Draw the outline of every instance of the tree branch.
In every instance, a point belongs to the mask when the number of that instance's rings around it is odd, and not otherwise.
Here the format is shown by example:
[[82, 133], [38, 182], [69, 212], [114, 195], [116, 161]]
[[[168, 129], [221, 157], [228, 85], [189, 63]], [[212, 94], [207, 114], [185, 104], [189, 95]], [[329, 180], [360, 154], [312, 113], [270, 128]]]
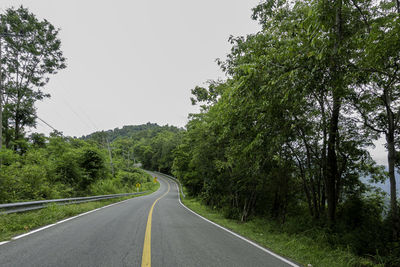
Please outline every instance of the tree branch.
[[355, 7], [356, 7], [360, 14], [363, 20], [367, 26], [368, 32], [369, 34], [370, 32], [370, 30], [371, 28], [369, 23], [368, 20], [365, 15], [362, 11], [361, 9], [354, 0], [351, 0], [351, 1]]

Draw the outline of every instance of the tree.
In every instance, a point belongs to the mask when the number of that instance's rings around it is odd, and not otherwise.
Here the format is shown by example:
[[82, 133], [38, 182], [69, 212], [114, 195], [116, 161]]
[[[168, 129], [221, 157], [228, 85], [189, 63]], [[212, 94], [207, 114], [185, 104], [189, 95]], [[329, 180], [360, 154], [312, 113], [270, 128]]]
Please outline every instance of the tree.
[[[366, 29], [358, 9], [349, 3], [336, 2], [333, 6], [325, 1], [265, 1], [254, 9], [254, 18], [259, 20], [264, 30], [256, 34], [230, 39], [233, 47], [226, 61], [219, 63], [228, 76], [227, 82], [209, 82], [208, 88], [196, 87], [192, 92], [195, 96], [191, 102], [201, 104], [201, 114], [192, 117], [184, 145], [178, 147], [176, 154], [182, 160], [190, 159], [188, 163], [174, 161], [174, 171], [191, 189], [194, 194], [199, 194], [209, 203], [224, 203], [240, 213], [242, 219], [258, 208], [259, 213], [267, 210], [269, 215], [284, 220], [291, 200], [300, 197], [305, 200], [313, 217], [318, 220], [322, 213], [326, 214], [330, 227], [335, 225], [337, 206], [350, 194], [364, 192], [359, 179], [374, 164], [366, 150], [374, 136], [367, 130], [359, 131], [361, 125], [352, 116], [354, 111], [348, 100], [354, 81], [354, 61], [359, 59], [357, 43]], [[298, 196], [299, 189], [305, 193]], [[267, 205], [257, 204], [260, 200]], [[329, 209], [325, 212], [325, 203]], [[217, 186], [223, 184], [225, 189]], [[273, 190], [268, 191], [267, 186]]]
[[83, 171], [83, 174], [80, 179], [79, 184], [79, 189], [83, 190], [87, 189], [89, 185], [97, 181], [97, 180], [106, 178], [106, 161], [104, 156], [99, 149], [87, 146], [82, 148], [81, 152], [81, 157], [79, 160], [80, 166]]
[[352, 100], [354, 105], [361, 116], [366, 127], [373, 131], [379, 136], [383, 134], [385, 136], [386, 142], [390, 187], [390, 204], [391, 216], [393, 221], [392, 230], [394, 240], [400, 237], [400, 219], [397, 201], [395, 170], [398, 152], [396, 150], [396, 142], [400, 137], [399, 126], [400, 128], [400, 45], [398, 41], [400, 38], [400, 26], [398, 22], [400, 16], [399, 1], [382, 1], [373, 9], [362, 9], [365, 18], [364, 22], [368, 30], [360, 45], [364, 52], [357, 65], [359, 72], [352, 96]]
[[[0, 130], [0, 144], [3, 144], [3, 139], [2, 128], [8, 129], [13, 128], [12, 136], [8, 131], [6, 137], [17, 140], [23, 136], [23, 128], [26, 126], [34, 126], [36, 119], [36, 110], [34, 105], [37, 100], [41, 100], [50, 96], [40, 90], [48, 83], [50, 75], [56, 74], [58, 70], [65, 68], [65, 59], [61, 50], [61, 42], [58, 36], [59, 30], [46, 20], [40, 20], [32, 13], [27, 9], [22, 6], [17, 9], [13, 8], [7, 9], [4, 14], [0, 14], [0, 33], [14, 33], [17, 35], [6, 35], [0, 42], [4, 41], [1, 46], [1, 52], [4, 56], [1, 59], [1, 72], [3, 74], [1, 78], [4, 89], [0, 88], [1, 99], [0, 108], [0, 119], [2, 122], [2, 126]], [[7, 110], [4, 114], [8, 116], [2, 119], [3, 109]]]

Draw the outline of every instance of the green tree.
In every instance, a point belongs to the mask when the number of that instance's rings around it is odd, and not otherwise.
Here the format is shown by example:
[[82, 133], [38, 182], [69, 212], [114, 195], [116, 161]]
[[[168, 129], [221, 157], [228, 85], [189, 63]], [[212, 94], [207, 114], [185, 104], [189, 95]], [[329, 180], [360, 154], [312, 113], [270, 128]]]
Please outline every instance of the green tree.
[[97, 148], [89, 147], [83, 147], [80, 153], [80, 157], [79, 162], [81, 167], [83, 171], [83, 174], [79, 182], [79, 188], [84, 191], [88, 188], [89, 185], [101, 179], [107, 178], [107, 174], [106, 170], [105, 159], [101, 152]]
[[364, 22], [368, 30], [360, 45], [364, 52], [360, 58], [358, 66], [359, 73], [352, 97], [352, 100], [363, 120], [365, 126], [375, 132], [379, 136], [383, 134], [386, 140], [390, 187], [390, 205], [391, 215], [393, 222], [392, 230], [394, 239], [400, 238], [400, 220], [398, 208], [396, 189], [395, 166], [397, 159], [396, 142], [399, 138], [400, 114], [400, 45], [398, 41], [400, 37], [400, 27], [398, 20], [400, 16], [399, 5], [399, 1], [380, 1], [374, 9], [363, 9], [364, 18]]
[[[21, 6], [17, 9], [13, 8], [6, 9], [5, 13], [0, 15], [0, 33], [12, 33], [15, 35], [6, 35], [0, 39], [1, 45], [1, 52], [3, 56], [1, 59], [1, 68], [2, 77], [0, 77], [4, 88], [0, 88], [1, 102], [0, 115], [4, 112], [5, 117], [0, 116], [3, 126], [6, 130], [6, 144], [10, 147], [10, 141], [14, 141], [23, 137], [23, 128], [26, 126], [34, 126], [36, 119], [36, 110], [34, 105], [37, 100], [41, 100], [50, 96], [40, 90], [48, 83], [50, 75], [56, 74], [58, 70], [65, 68], [65, 59], [61, 50], [61, 42], [58, 36], [59, 30], [46, 20], [40, 20], [32, 13], [28, 9]], [[1, 145], [3, 142], [2, 134], [0, 131]], [[12, 133], [8, 130], [12, 128]]]

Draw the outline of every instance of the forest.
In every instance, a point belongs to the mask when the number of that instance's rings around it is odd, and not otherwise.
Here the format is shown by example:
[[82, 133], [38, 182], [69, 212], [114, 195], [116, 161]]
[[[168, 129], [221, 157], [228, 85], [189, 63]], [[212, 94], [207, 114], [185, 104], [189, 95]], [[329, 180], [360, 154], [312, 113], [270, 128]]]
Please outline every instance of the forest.
[[165, 173], [171, 173], [171, 169], [174, 158], [173, 150], [181, 143], [185, 130], [172, 126], [160, 126], [155, 123], [147, 123], [147, 124], [131, 126], [124, 126], [120, 129], [116, 128], [112, 130], [97, 132], [82, 137], [83, 140], [101, 142], [104, 140], [110, 140], [111, 144], [111, 152], [113, 157], [123, 158], [126, 162], [130, 162], [134, 164], [140, 163], [143, 169], [154, 170]]
[[[229, 38], [233, 48], [226, 59], [218, 62], [228, 79], [208, 82], [208, 86], [198, 86], [192, 90], [192, 102], [201, 106], [201, 113], [192, 115], [182, 142], [174, 151], [175, 156], [171, 172], [180, 179], [191, 194], [200, 197], [209, 205], [225, 212], [226, 216], [245, 221], [257, 216], [276, 221], [283, 225], [296, 222], [296, 232], [319, 228], [328, 234], [331, 244], [350, 248], [359, 255], [373, 255], [383, 259], [387, 266], [398, 266], [400, 253], [399, 240], [399, 218], [395, 174], [399, 166], [400, 77], [399, 73], [400, 39], [400, 5], [398, 1], [264, 1], [253, 9], [253, 19], [259, 22], [263, 30], [255, 34]], [[388, 160], [388, 172], [376, 164], [367, 150], [379, 138], [385, 138]], [[366, 177], [373, 181], [390, 180], [390, 207], [384, 206], [385, 193], [360, 181]]]

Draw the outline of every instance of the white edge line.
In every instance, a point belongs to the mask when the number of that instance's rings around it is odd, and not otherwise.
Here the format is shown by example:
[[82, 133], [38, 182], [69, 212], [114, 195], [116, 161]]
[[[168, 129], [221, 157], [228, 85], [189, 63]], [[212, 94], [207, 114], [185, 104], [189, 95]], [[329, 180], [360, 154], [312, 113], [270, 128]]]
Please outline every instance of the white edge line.
[[179, 191], [179, 187], [177, 183], [174, 181], [176, 185], [178, 192], [178, 199], [180, 204], [189, 211], [194, 214], [206, 221], [221, 229], [222, 229], [231, 234], [254, 246], [265, 252], [269, 254], [294, 267], [300, 267], [300, 266], [292, 262], [273, 252], [261, 246], [234, 232], [223, 227], [198, 214], [187, 207], [181, 202]]
[[[120, 204], [129, 200], [131, 200], [131, 198], [120, 202], [113, 203], [106, 206], [105, 206], [92, 210], [77, 215], [57, 222], [31, 231], [30, 232], [19, 235], [12, 238], [10, 239], [12, 240], [16, 240], [21, 238], [35, 233], [46, 229], [51, 227], [74, 219], [88, 214], [102, 209], [110, 207], [115, 205]], [[2, 241], [4, 242], [0, 242], [0, 246], [1, 245], [11, 242], [9, 241]]]

